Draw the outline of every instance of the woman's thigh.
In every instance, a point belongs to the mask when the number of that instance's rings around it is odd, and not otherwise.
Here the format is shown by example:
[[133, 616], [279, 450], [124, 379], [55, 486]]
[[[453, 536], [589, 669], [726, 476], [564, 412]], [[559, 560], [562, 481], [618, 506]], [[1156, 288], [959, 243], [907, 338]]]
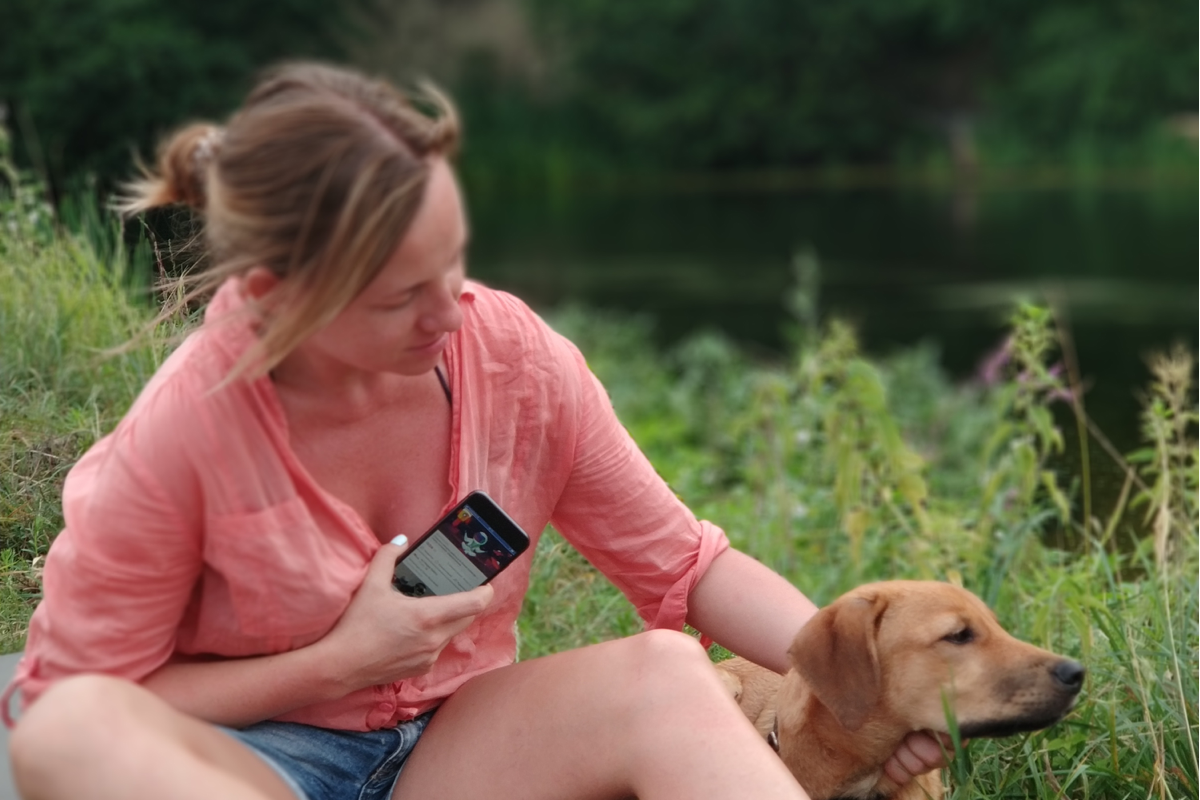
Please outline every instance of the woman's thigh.
[[746, 789], [755, 797], [803, 797], [792, 779], [722, 687], [703, 650], [695, 641], [679, 633], [653, 632], [521, 663], [487, 673], [467, 683], [440, 707], [401, 774], [393, 797], [399, 800], [436, 796], [445, 800], [456, 798], [589, 798], [721, 796], [723, 782]]
[[49, 689], [23, 716], [13, 733], [10, 748], [16, 782], [26, 798], [79, 797], [112, 798], [145, 797], [209, 797], [295, 800], [295, 796], [275, 771], [253, 752], [220, 729], [179, 712], [151, 692], [128, 681], [97, 675], [85, 675], [64, 680]]

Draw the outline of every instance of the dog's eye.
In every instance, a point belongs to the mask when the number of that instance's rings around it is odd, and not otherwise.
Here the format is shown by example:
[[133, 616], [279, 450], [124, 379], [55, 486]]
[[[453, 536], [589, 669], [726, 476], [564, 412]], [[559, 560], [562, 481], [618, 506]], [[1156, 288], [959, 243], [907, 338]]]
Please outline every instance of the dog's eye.
[[960, 630], [943, 637], [943, 640], [952, 644], [959, 645], [970, 643], [974, 638], [974, 633], [970, 627], [965, 627]]

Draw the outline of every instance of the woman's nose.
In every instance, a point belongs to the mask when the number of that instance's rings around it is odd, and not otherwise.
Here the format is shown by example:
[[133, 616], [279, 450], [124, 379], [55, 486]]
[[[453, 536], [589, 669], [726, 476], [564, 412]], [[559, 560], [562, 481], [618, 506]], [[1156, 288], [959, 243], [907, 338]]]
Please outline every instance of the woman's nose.
[[459, 301], [462, 289], [462, 280], [448, 280], [440, 286], [438, 290], [431, 299], [431, 305], [422, 316], [422, 327], [431, 332], [438, 333], [444, 332], [448, 333], [456, 331], [462, 326], [463, 316]]

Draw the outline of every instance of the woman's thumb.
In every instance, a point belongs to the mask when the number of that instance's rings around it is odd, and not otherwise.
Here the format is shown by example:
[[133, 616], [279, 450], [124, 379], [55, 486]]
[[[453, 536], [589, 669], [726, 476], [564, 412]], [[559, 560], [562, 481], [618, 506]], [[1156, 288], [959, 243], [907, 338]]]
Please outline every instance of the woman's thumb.
[[408, 548], [408, 537], [402, 534], [397, 536], [387, 543], [381, 546], [372, 559], [370, 570], [390, 573], [394, 570], [396, 562], [399, 558]]

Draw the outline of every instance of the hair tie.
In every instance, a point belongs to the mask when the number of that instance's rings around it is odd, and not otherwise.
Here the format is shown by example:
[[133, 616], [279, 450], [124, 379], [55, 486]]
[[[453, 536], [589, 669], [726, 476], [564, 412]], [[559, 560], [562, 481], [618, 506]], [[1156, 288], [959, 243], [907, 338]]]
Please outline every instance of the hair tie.
[[202, 172], [212, 160], [222, 144], [224, 137], [224, 130], [215, 126], [210, 128], [199, 140], [196, 144], [193, 153], [194, 163], [198, 171]]

